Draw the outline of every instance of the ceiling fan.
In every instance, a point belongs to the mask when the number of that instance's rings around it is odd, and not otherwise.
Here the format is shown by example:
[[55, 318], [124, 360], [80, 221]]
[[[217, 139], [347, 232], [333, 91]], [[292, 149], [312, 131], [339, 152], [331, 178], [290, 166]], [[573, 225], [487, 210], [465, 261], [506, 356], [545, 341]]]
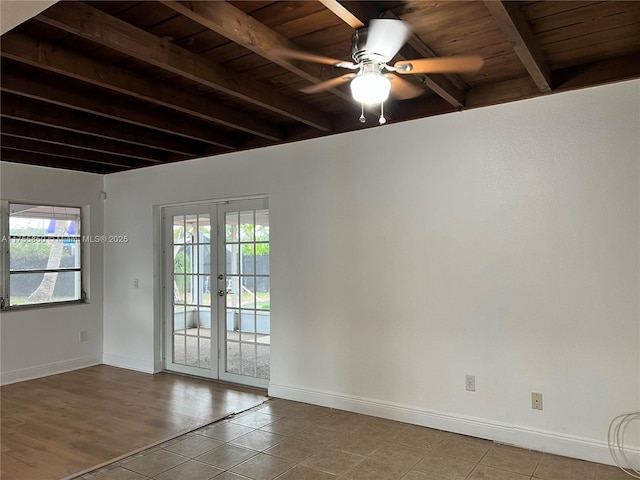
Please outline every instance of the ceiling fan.
[[324, 64], [356, 71], [306, 87], [300, 91], [310, 94], [327, 90], [349, 82], [353, 99], [362, 105], [361, 122], [365, 122], [364, 105], [381, 104], [380, 124], [385, 123], [383, 105], [391, 93], [394, 98], [402, 100], [412, 98], [424, 93], [423, 89], [401, 78], [397, 74], [456, 73], [470, 73], [478, 71], [484, 65], [484, 60], [479, 56], [461, 56], [424, 58], [412, 60], [402, 60], [390, 65], [389, 63], [411, 35], [411, 27], [404, 21], [397, 19], [373, 19], [367, 27], [359, 29], [354, 33], [352, 43], [352, 62], [285, 48], [276, 49], [275, 53], [285, 57]]

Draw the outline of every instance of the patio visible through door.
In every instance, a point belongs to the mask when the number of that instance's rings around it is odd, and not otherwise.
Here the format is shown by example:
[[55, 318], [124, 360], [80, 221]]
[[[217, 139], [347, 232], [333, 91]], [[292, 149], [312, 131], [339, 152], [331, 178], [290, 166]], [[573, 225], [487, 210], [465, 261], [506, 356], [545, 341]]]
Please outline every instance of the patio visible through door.
[[269, 212], [266, 199], [231, 202], [165, 207], [163, 211], [163, 225], [165, 332], [164, 353], [166, 370], [260, 387], [267, 387], [270, 371], [270, 328]]

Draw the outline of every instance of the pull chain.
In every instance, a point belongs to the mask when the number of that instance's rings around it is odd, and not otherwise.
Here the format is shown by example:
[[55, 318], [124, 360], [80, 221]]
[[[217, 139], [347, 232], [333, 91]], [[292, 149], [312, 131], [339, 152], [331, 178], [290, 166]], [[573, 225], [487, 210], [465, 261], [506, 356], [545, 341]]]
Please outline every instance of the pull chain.
[[386, 120], [384, 116], [384, 103], [381, 103], [381, 113], [379, 119], [379, 124], [382, 125], [386, 123]]
[[366, 121], [366, 119], [364, 115], [364, 104], [361, 104], [361, 117], [360, 115], [359, 120], [361, 123], [365, 123]]

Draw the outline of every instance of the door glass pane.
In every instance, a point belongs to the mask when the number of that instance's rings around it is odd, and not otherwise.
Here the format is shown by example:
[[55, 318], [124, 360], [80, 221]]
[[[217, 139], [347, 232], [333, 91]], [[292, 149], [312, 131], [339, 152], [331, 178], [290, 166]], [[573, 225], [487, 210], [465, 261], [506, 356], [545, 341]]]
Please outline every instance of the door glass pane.
[[238, 231], [239, 227], [239, 212], [230, 212], [225, 214], [225, 222], [226, 242], [237, 242], [239, 239]]
[[199, 349], [198, 340], [197, 336], [191, 336], [187, 335], [186, 338], [186, 365], [195, 367], [199, 367]]
[[235, 308], [240, 306], [240, 286], [239, 277], [235, 276], [227, 276], [226, 289], [227, 287], [226, 303], [227, 307]]
[[200, 344], [200, 356], [199, 360], [201, 368], [211, 368], [211, 340], [208, 338], [202, 338], [202, 336], [199, 340]]
[[185, 348], [185, 335], [174, 334], [173, 339], [174, 339], [173, 348], [173, 362], [177, 364], [186, 365], [185, 353], [186, 349]]
[[211, 223], [209, 214], [199, 213], [172, 216], [170, 227], [172, 271], [171, 279], [173, 286], [173, 330], [172, 335], [173, 340], [171, 364], [202, 369], [211, 369]]
[[256, 218], [255, 233], [255, 240], [258, 242], [267, 242], [270, 240], [269, 235], [269, 214], [268, 210], [257, 210], [255, 213]]
[[254, 242], [254, 211], [245, 211], [240, 213], [240, 242]]
[[256, 277], [256, 308], [260, 310], [270, 310], [270, 278], [265, 276], [263, 277]]
[[265, 380], [269, 378], [270, 318], [269, 247], [270, 234], [268, 209], [259, 209], [230, 212], [225, 215], [226, 225], [225, 260], [227, 292], [227, 360], [226, 371]]
[[268, 380], [270, 377], [270, 345], [266, 344], [262, 344], [259, 338], [259, 342], [257, 346], [257, 377]]
[[241, 279], [241, 307], [246, 309], [247, 308], [251, 309], [255, 308], [255, 297], [254, 288], [255, 282], [253, 276], [242, 276]]
[[240, 343], [241, 351], [241, 371], [242, 375], [256, 377], [256, 347], [254, 343]]
[[241, 366], [240, 353], [240, 345], [238, 342], [228, 341], [226, 343], [226, 372], [234, 374], [241, 374], [240, 364]]

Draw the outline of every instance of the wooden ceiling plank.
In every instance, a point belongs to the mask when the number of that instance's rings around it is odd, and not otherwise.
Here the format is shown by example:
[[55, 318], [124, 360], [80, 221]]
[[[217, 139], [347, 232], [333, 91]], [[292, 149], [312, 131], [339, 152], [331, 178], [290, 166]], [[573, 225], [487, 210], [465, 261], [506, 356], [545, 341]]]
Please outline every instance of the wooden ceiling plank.
[[[80, 80], [190, 115], [248, 133], [274, 140], [282, 139], [284, 134], [277, 127], [267, 124], [237, 110], [212, 102], [204, 103], [200, 97], [182, 92], [119, 67], [103, 63], [61, 47], [37, 40], [18, 33], [8, 33], [3, 36], [0, 48], [3, 58], [8, 58]], [[230, 141], [223, 135], [212, 131], [210, 137], [229, 149], [236, 148], [236, 142]]]
[[79, 133], [93, 137], [118, 141], [126, 144], [150, 147], [177, 154], [191, 157], [205, 153], [204, 145], [169, 135], [163, 134], [140, 127], [125, 124], [112, 120], [105, 119], [40, 102], [4, 93], [1, 98], [1, 104], [0, 115], [5, 119], [13, 119], [36, 125], [48, 126], [71, 132]]
[[[314, 84], [326, 80], [329, 69], [323, 66], [311, 63], [302, 63], [274, 53], [276, 49], [303, 50], [299, 46], [242, 11], [226, 2], [202, 2], [163, 0], [164, 5], [238, 44], [245, 48], [290, 71]], [[331, 89], [330, 92], [344, 100], [352, 102], [352, 97], [337, 89]]]
[[[578, 89], [592, 87], [609, 83], [640, 78], [640, 52], [625, 56], [559, 70], [553, 71], [554, 92], [568, 91]], [[526, 77], [472, 88], [467, 95], [467, 107], [475, 108], [524, 99], [551, 93], [540, 91], [530, 77]]]
[[485, 0], [485, 5], [492, 15], [510, 43], [531, 77], [542, 93], [551, 91], [551, 72], [526, 18], [515, 1], [505, 1]]
[[43, 22], [139, 59], [236, 97], [324, 131], [332, 131], [332, 123], [329, 117], [306, 105], [299, 104], [280, 94], [275, 94], [264, 85], [250, 82], [243, 77], [235, 76], [213, 63], [205, 61], [202, 57], [136, 27], [79, 2], [60, 2], [37, 16], [36, 19]]
[[57, 145], [46, 143], [36, 142], [26, 139], [2, 135], [1, 140], [2, 147], [10, 149], [42, 154], [43, 155], [67, 158], [98, 163], [120, 167], [134, 167], [149, 166], [157, 163], [148, 161], [143, 161], [115, 155], [89, 151], [68, 146]]
[[[212, 130], [209, 126], [192, 122], [184, 122], [156, 111], [141, 109], [127, 102], [112, 98], [107, 102], [100, 98], [92, 98], [80, 92], [69, 90], [19, 75], [3, 72], [0, 85], [2, 91], [43, 101], [135, 125], [154, 129], [166, 133], [178, 135], [191, 139], [211, 144], [218, 145]], [[226, 143], [229, 139], [225, 138]]]
[[3, 147], [0, 151], [0, 156], [3, 161], [14, 163], [33, 165], [37, 166], [64, 169], [100, 174], [107, 174], [130, 169], [133, 167], [127, 166], [113, 166], [100, 163], [60, 157], [52, 157], [31, 152], [10, 149]]
[[35, 128], [30, 124], [6, 118], [2, 123], [2, 134], [8, 136], [31, 140], [35, 142], [50, 143], [60, 145], [72, 146], [77, 148], [104, 153], [110, 153], [125, 157], [157, 163], [162, 163], [167, 156], [161, 152], [149, 148], [126, 144], [112, 140], [92, 138], [82, 134], [74, 133], [50, 127], [42, 126]]

